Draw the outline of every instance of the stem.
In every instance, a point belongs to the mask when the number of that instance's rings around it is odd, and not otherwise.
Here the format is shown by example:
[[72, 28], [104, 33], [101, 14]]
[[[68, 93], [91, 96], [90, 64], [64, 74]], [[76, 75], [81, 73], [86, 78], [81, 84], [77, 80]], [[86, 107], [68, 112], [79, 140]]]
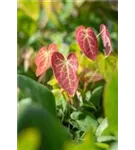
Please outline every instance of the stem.
[[86, 133], [87, 132], [84, 132], [80, 139], [82, 140], [84, 137]]
[[80, 60], [80, 64], [79, 62], [80, 65], [82, 61], [84, 56], [84, 54], [83, 52]]
[[97, 38], [102, 34], [105, 29], [104, 29], [97, 35], [96, 36]]
[[97, 68], [91, 77], [89, 81], [90, 82], [91, 82], [93, 78], [96, 74], [98, 72], [98, 68]]
[[97, 62], [95, 63], [96, 69], [92, 75], [91, 76], [89, 80], [87, 81], [89, 82], [85, 84], [85, 86], [84, 90], [88, 89], [87, 88], [88, 83], [89, 83], [91, 82], [94, 76], [95, 76], [99, 69], [98, 68]]
[[45, 71], [38, 79], [38, 82], [41, 83], [46, 73]]

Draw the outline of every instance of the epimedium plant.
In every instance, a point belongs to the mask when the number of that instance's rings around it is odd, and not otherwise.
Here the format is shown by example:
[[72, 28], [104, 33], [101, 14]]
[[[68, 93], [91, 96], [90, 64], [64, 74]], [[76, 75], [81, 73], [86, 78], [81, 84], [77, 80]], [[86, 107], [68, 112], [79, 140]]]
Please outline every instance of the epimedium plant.
[[[44, 75], [47, 70], [51, 67], [58, 82], [62, 89], [65, 90], [70, 98], [74, 96], [77, 90], [79, 82], [78, 70], [79, 64], [78, 59], [76, 55], [72, 52], [66, 57], [64, 57], [62, 53], [58, 52], [58, 49], [56, 44], [52, 43], [48, 47], [44, 46], [40, 49], [36, 56], [35, 61], [36, 67], [36, 75], [39, 76]], [[76, 40], [83, 53], [87, 58], [92, 60], [96, 66], [96, 70], [97, 68], [98, 69], [97, 61], [96, 61], [98, 54], [99, 50], [98, 43], [98, 39], [97, 39], [101, 34], [102, 43], [103, 41], [104, 51], [105, 56], [104, 59], [105, 59], [111, 54], [112, 50], [112, 46], [109, 32], [106, 26], [107, 25], [101, 24], [100, 27], [100, 33], [96, 36], [93, 29], [90, 27], [87, 28], [83, 26], [79, 26], [76, 30]], [[96, 72], [93, 72], [94, 76], [95, 75], [97, 71], [97, 69]]]
[[[76, 42], [81, 51], [79, 51], [76, 47], [77, 53], [71, 52], [66, 56], [61, 52], [56, 44], [52, 43], [47, 46], [43, 46], [38, 52], [35, 58], [36, 72], [36, 76], [40, 78], [44, 76], [50, 68], [52, 68], [54, 76], [48, 83], [53, 82], [55, 76], [55, 81], [63, 89], [61, 90], [52, 85], [49, 89], [45, 86], [23, 75], [18, 75], [18, 87], [31, 99], [25, 99], [21, 102], [20, 102], [18, 107], [23, 108], [19, 113], [18, 132], [21, 136], [21, 132], [28, 127], [30, 128], [30, 133], [32, 127], [37, 128], [41, 139], [40, 149], [48, 149], [55, 150], [53, 149], [69, 150], [81, 149], [89, 150], [89, 148], [96, 150], [109, 150], [111, 144], [117, 144], [117, 79], [118, 81], [117, 72], [117, 63], [114, 58], [113, 53], [111, 56], [112, 46], [109, 32], [107, 28], [104, 24], [100, 24], [100, 32], [97, 36], [91, 27], [78, 26], [75, 33], [76, 38]], [[98, 38], [100, 35], [104, 48], [104, 53], [99, 53], [99, 45]], [[97, 81], [104, 81], [101, 83], [97, 83]], [[60, 135], [60, 139], [56, 136]], [[64, 144], [67, 144], [64, 149]], [[114, 109], [116, 113], [113, 113]], [[25, 139], [25, 134], [23, 141]]]

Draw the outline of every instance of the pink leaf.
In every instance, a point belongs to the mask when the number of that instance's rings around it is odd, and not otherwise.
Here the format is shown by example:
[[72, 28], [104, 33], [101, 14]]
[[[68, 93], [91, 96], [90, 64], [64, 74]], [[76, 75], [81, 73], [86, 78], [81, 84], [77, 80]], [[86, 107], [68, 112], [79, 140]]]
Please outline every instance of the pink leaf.
[[51, 57], [54, 52], [57, 51], [57, 46], [54, 44], [50, 44], [48, 48], [45, 46], [42, 47], [37, 54], [36, 58], [35, 59], [35, 63], [37, 67], [36, 71], [36, 75], [38, 76], [43, 74], [45, 71], [46, 73], [46, 71], [51, 65]]
[[68, 58], [64, 58], [64, 57], [61, 53], [57, 52], [54, 52], [52, 56], [52, 65], [53, 71], [57, 80], [60, 85], [70, 96], [74, 96], [75, 93], [77, 89], [78, 85], [78, 79], [77, 75], [78, 61], [76, 55], [74, 53], [70, 53], [67, 57]]
[[110, 35], [107, 28], [104, 24], [101, 24], [100, 27], [101, 36], [105, 50], [105, 55], [108, 55], [106, 56], [110, 55], [110, 54], [112, 51], [112, 46], [111, 42]]
[[76, 39], [80, 47], [84, 53], [87, 57], [93, 60], [95, 60], [98, 53], [98, 42], [95, 34], [92, 28], [90, 27], [86, 28], [83, 26], [81, 26], [77, 28], [76, 31]]

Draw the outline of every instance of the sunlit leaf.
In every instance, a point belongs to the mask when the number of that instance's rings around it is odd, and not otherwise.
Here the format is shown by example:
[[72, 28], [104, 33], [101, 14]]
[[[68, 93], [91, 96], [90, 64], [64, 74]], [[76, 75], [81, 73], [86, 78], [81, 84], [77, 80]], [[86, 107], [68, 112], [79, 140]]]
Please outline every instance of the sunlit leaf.
[[39, 13], [40, 9], [39, 1], [25, 0], [18, 0], [18, 8], [22, 9], [26, 15], [27, 15], [33, 19], [33, 20], [37, 21], [38, 17], [39, 17]]
[[51, 86], [52, 86], [53, 89], [55, 89], [59, 87], [58, 83], [55, 77], [53, 75], [53, 78], [46, 83]]
[[96, 142], [96, 146], [102, 149], [99, 150], [109, 150], [109, 145], [105, 143], [98, 142], [97, 144]]
[[117, 64], [118, 59], [116, 55], [110, 55], [107, 57], [106, 58], [103, 54], [99, 54], [97, 57], [97, 64], [99, 71], [102, 75], [105, 80], [107, 80], [111, 77], [114, 72], [115, 71], [116, 71], [118, 67]]
[[48, 48], [45, 46], [42, 47], [39, 51], [35, 59], [35, 63], [37, 67], [36, 71], [36, 75], [38, 76], [41, 75], [46, 72], [46, 71], [51, 65], [51, 57], [54, 52], [57, 51], [57, 46], [54, 44], [50, 44]]
[[101, 135], [104, 130], [108, 127], [108, 122], [106, 117], [105, 119], [103, 119], [97, 129], [95, 134], [97, 137]]
[[107, 118], [110, 131], [110, 133], [114, 134], [116, 137], [118, 133], [118, 74], [119, 73], [115, 72], [112, 77], [107, 83], [106, 88], [105, 86], [104, 97], [104, 107], [105, 115]]
[[83, 26], [81, 26], [77, 28], [76, 31], [76, 39], [80, 47], [84, 53], [87, 57], [93, 60], [95, 60], [98, 53], [98, 42], [95, 34], [92, 28], [90, 27], [86, 28]]
[[77, 72], [78, 66], [78, 62], [77, 58], [75, 54], [71, 53], [66, 57], [68, 58], [65, 58], [62, 54], [58, 52], [54, 52], [52, 56], [52, 66], [55, 76], [58, 81], [58, 82], [65, 91], [71, 96], [73, 96], [75, 93], [78, 86], [78, 81]]
[[101, 136], [97, 138], [97, 141], [100, 142], [115, 141], [118, 139], [114, 136], [110, 136], [112, 135], [108, 136]]
[[93, 133], [92, 132], [88, 132], [88, 134], [87, 132], [82, 140], [82, 142], [78, 143], [76, 143], [76, 144], [72, 142], [67, 144], [66, 146], [65, 144], [65, 149], [63, 150], [70, 150], [68, 149], [73, 150], [106, 150], [107, 148], [106, 147], [108, 146], [103, 146], [102, 144], [102, 149], [100, 144], [99, 146], [96, 142], [96, 139]]
[[111, 42], [110, 35], [107, 28], [104, 24], [101, 24], [100, 27], [101, 36], [105, 50], [105, 55], [109, 56], [108, 55], [112, 52], [112, 46]]
[[59, 22], [57, 16], [61, 11], [62, 5], [60, 0], [56, 1], [48, 0], [47, 1], [43, 0], [41, 2], [43, 7], [45, 10], [45, 12], [47, 20], [52, 22], [55, 26], [59, 26]]
[[76, 6], [78, 7], [82, 6], [82, 4], [86, 1], [84, 0], [74, 0]]
[[20, 150], [35, 150], [39, 147], [40, 143], [40, 135], [39, 131], [35, 128], [28, 128], [26, 129], [19, 134], [17, 142], [17, 149]]

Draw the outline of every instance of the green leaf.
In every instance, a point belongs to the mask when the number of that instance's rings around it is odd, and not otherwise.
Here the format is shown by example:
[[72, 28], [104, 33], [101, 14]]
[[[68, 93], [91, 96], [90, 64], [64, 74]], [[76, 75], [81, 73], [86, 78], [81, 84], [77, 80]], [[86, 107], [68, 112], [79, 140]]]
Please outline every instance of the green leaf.
[[90, 108], [94, 110], [94, 111], [98, 111], [97, 110], [94, 104], [91, 102], [84, 101], [82, 104], [83, 109], [90, 109]]
[[72, 12], [74, 7], [74, 3], [68, 0], [65, 0], [65, 5], [64, 3], [63, 11], [60, 16], [61, 23], [62, 21], [64, 23], [68, 16], [69, 17], [70, 16]]
[[112, 79], [108, 81], [106, 87], [105, 86], [104, 97], [104, 107], [105, 115], [107, 118], [109, 126], [110, 132], [114, 134], [116, 137], [118, 133], [118, 74], [119, 73], [115, 72], [112, 77]]
[[41, 141], [39, 131], [35, 128], [29, 128], [20, 133], [19, 137], [18, 135], [17, 145], [17, 149], [20, 150], [34, 150], [38, 149], [38, 148], [40, 144], [40, 139]]
[[115, 142], [112, 144], [111, 145], [109, 150], [118, 150], [118, 142]]
[[38, 1], [34, 1], [34, 2], [31, 0], [18, 0], [18, 7], [22, 9], [26, 15], [27, 15], [33, 19], [33, 20], [37, 21], [37, 20], [39, 16], [39, 2]]
[[83, 113], [79, 111], [74, 111], [71, 115], [71, 119], [75, 121], [78, 125], [78, 126], [81, 131], [89, 131], [91, 128], [93, 132], [94, 131], [95, 131], [97, 127], [98, 124], [97, 121], [90, 116]]
[[97, 138], [97, 141], [100, 142], [115, 141], [118, 139], [114, 136], [101, 136]]
[[26, 99], [22, 99], [18, 102], [17, 107], [17, 117], [19, 117], [23, 111], [27, 108], [27, 106], [31, 104], [32, 102], [31, 98], [24, 98]]
[[96, 139], [93, 133], [92, 132], [88, 132], [88, 134], [87, 132], [82, 141], [82, 142], [76, 144], [72, 143], [67, 143], [69, 144], [65, 145], [65, 149], [63, 150], [107, 150], [107, 146], [103, 145], [100, 145], [96, 143]]
[[108, 126], [108, 122], [106, 118], [102, 120], [96, 131], [95, 135], [98, 137], [102, 134], [102, 133]]
[[[35, 128], [39, 132], [41, 140], [40, 141], [40, 145], [38, 149], [41, 150], [62, 150], [63, 145], [68, 139], [68, 133], [66, 129], [64, 129], [64, 128], [56, 117], [52, 116], [47, 110], [40, 105], [38, 104], [32, 104], [28, 106], [27, 107], [19, 117], [18, 122], [18, 137], [21, 136], [22, 132], [26, 131], [29, 128]], [[35, 143], [34, 144], [35, 146]]]
[[35, 81], [28, 77], [21, 75], [19, 75], [17, 76], [18, 80], [18, 87], [29, 97], [31, 97], [32, 101], [35, 102], [39, 103], [40, 104], [47, 110], [52, 114], [55, 116], [56, 116], [55, 100], [53, 95], [51, 91], [41, 84]]
[[112, 77], [113, 72], [117, 70], [117, 56], [111, 55], [107, 57], [106, 58], [103, 54], [99, 54], [101, 55], [98, 55], [97, 59], [97, 63], [100, 74], [101, 73], [105, 80], [107, 80]]
[[103, 86], [100, 86], [96, 88], [92, 91], [92, 95], [90, 100], [95, 106], [99, 107], [100, 105], [101, 97], [102, 99]]
[[109, 145], [105, 143], [96, 143], [96, 146], [100, 148], [102, 149], [100, 150], [109, 150]]

